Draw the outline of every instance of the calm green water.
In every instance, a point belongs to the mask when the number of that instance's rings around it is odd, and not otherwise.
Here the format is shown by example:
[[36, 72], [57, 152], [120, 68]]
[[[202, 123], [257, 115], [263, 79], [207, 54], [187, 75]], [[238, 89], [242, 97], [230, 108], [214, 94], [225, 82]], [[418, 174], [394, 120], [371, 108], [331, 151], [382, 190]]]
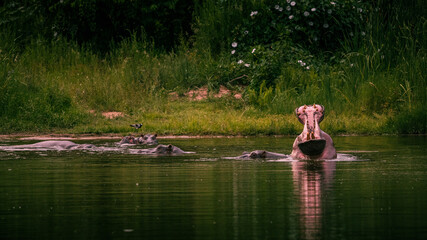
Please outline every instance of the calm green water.
[[[427, 239], [427, 136], [399, 137], [333, 137], [340, 157], [335, 161], [321, 162], [317, 164], [294, 161], [231, 160], [220, 158], [238, 156], [243, 152], [260, 149], [290, 154], [293, 138], [274, 138], [170, 139], [161, 139], [160, 143], [171, 143], [187, 151], [196, 151], [192, 155], [169, 157], [151, 157], [127, 154], [121, 152], [49, 151], [0, 152], [0, 239], [7, 239]], [[113, 142], [92, 141], [96, 146], [113, 147]], [[28, 142], [0, 142], [1, 145], [32, 143]]]

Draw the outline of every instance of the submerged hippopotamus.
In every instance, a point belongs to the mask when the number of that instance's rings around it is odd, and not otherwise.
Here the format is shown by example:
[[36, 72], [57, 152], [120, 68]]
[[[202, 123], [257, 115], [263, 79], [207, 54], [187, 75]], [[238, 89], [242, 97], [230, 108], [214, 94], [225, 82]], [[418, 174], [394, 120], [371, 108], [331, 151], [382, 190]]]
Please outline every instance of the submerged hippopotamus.
[[11, 146], [5, 146], [0, 148], [1, 149], [8, 151], [31, 150], [77, 150], [94, 149], [96, 146], [92, 144], [77, 144], [73, 142], [69, 141], [58, 141], [50, 140], [48, 141], [44, 141], [32, 144], [17, 145]]
[[142, 135], [139, 137], [135, 137], [131, 135], [130, 136], [126, 136], [118, 143], [121, 144], [134, 144], [153, 145], [157, 145], [158, 143], [157, 138], [157, 134], [144, 134], [146, 135]]
[[313, 104], [312, 106], [305, 105], [300, 107], [295, 110], [296, 115], [299, 121], [304, 125], [303, 132], [298, 136], [294, 142], [291, 157], [295, 159], [300, 159], [304, 160], [313, 159], [333, 159], [337, 157], [336, 151], [331, 137], [320, 129], [319, 124], [324, 118], [324, 107], [320, 105]]
[[272, 159], [277, 159], [286, 158], [290, 155], [287, 155], [279, 153], [270, 152], [263, 150], [255, 150], [249, 153], [244, 151], [242, 155], [235, 158], [236, 159], [255, 159], [259, 158]]
[[135, 154], [152, 155], [175, 155], [188, 154], [195, 153], [193, 152], [188, 152], [184, 151], [177, 147], [169, 144], [170, 145], [163, 145], [161, 144], [154, 148], [137, 150], [131, 149], [132, 150], [131, 152]]

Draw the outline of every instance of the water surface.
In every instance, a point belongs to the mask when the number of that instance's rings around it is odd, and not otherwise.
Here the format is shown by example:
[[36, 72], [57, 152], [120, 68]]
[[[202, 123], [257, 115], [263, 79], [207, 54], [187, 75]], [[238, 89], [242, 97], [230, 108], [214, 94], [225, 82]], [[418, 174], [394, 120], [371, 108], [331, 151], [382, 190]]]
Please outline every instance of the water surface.
[[[243, 151], [260, 149], [289, 154], [294, 138], [285, 137], [198, 139], [160, 139], [161, 144], [173, 144], [186, 151], [193, 151], [197, 154], [167, 157], [142, 156], [114, 150], [115, 146], [113, 141], [74, 141], [78, 143], [92, 143], [110, 151], [0, 151], [0, 239], [427, 239], [427, 159], [425, 155], [427, 136], [414, 136], [402, 137], [390, 136], [386, 137], [333, 137], [340, 158], [335, 161], [308, 162], [298, 161], [235, 160], [222, 158], [242, 155]], [[1, 145], [28, 144], [36, 141], [0, 142]]]

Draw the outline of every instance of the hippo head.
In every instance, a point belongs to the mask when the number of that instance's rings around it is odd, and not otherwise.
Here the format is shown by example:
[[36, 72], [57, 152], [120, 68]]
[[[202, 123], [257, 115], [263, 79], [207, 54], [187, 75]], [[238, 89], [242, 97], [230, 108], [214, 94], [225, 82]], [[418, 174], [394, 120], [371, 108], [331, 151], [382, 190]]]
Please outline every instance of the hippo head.
[[153, 145], [157, 145], [158, 143], [157, 138], [157, 134], [148, 134], [144, 135], [140, 135], [142, 136], [138, 138], [140, 140], [138, 140], [140, 144]]
[[157, 138], [157, 134], [151, 135], [153, 134], [148, 134], [144, 136], [145, 141], [147, 145], [154, 145], [158, 144]]
[[305, 105], [300, 107], [295, 110], [296, 115], [298, 119], [304, 126], [303, 132], [300, 135], [298, 139], [298, 146], [302, 153], [308, 156], [316, 156], [322, 154], [326, 144], [326, 140], [322, 137], [322, 131], [320, 130], [319, 123], [323, 120], [324, 116], [324, 106], [314, 104], [310, 106]]
[[169, 154], [173, 153], [174, 147], [175, 146], [168, 144], [170, 145], [159, 145], [155, 148], [154, 149], [155, 153], [160, 154]]
[[267, 153], [265, 152], [267, 151], [261, 150], [254, 150], [256, 151], [252, 151], [249, 155], [250, 158], [266, 158]]

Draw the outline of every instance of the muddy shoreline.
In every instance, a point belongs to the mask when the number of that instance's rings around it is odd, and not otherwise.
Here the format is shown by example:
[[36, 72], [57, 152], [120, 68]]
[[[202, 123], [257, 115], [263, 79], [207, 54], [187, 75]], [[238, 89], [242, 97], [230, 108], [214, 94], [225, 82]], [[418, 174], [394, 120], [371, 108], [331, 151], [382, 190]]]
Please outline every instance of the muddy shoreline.
[[[39, 134], [24, 133], [20, 134], [0, 134], [0, 141], [5, 140], [41, 140], [39, 141], [48, 140], [110, 140], [108, 139], [115, 140], [123, 138], [124, 134]], [[294, 137], [298, 135], [258, 135], [254, 136], [238, 135], [164, 135], [160, 135], [156, 138], [161, 139], [186, 139], [209, 138], [239, 138], [262, 137]], [[382, 136], [386, 135], [397, 136], [427, 136], [426, 134], [383, 134]], [[332, 136], [380, 136], [382, 135], [356, 134], [340, 134]]]
[[[111, 139], [113, 140], [120, 139], [125, 135], [121, 134], [4, 134], [0, 136], [0, 140], [60, 140], [107, 140]], [[183, 139], [206, 138], [230, 138], [249, 137], [247, 136], [238, 135], [236, 136], [212, 135], [168, 135], [160, 136], [160, 135], [156, 138], [161, 139]], [[283, 135], [277, 135], [276, 137], [280, 137]]]

